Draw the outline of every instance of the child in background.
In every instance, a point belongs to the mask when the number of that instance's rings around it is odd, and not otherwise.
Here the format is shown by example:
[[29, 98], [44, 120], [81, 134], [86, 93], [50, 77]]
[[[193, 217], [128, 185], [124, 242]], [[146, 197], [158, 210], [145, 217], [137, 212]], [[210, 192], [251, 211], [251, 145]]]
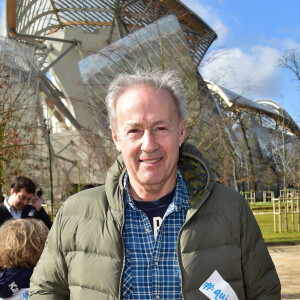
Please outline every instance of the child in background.
[[4, 268], [0, 276], [0, 299], [14, 299], [19, 300], [28, 299], [29, 291], [30, 278], [43, 250], [44, 246], [49, 230], [42, 221], [32, 218], [28, 219], [12, 219], [5, 222], [0, 228], [0, 267]]

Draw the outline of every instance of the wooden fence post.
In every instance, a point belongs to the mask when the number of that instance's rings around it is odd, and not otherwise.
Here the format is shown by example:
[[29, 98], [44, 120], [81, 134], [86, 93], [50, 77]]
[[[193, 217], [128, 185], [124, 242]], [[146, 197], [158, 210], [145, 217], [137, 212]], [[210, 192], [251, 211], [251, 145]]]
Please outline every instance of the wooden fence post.
[[279, 216], [279, 231], [281, 234], [282, 230], [281, 217], [281, 197], [278, 198], [279, 212], [278, 210]]
[[291, 212], [292, 226], [292, 232], [294, 232], [294, 199], [292, 196], [291, 201]]
[[274, 225], [274, 232], [277, 232], [277, 228], [276, 215], [276, 205], [275, 201], [278, 200], [274, 198], [272, 199], [273, 203], [273, 211]]

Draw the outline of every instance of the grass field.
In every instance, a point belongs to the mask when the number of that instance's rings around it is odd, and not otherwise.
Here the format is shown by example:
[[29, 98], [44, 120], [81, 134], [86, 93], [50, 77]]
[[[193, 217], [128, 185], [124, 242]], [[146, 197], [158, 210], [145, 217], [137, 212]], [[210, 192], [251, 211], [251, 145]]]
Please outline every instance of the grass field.
[[295, 222], [294, 225], [295, 232], [291, 232], [292, 230], [292, 222], [291, 215], [288, 216], [288, 226], [289, 232], [286, 232], [285, 221], [284, 215], [282, 215], [282, 232], [280, 233], [278, 232], [279, 224], [278, 220], [278, 216], [276, 216], [277, 226], [277, 232], [274, 232], [274, 227], [273, 214], [255, 214], [255, 217], [261, 229], [264, 238], [266, 243], [269, 244], [280, 243], [278, 244], [291, 243], [300, 243], [300, 232], [298, 228], [298, 217], [296, 214], [294, 217]]

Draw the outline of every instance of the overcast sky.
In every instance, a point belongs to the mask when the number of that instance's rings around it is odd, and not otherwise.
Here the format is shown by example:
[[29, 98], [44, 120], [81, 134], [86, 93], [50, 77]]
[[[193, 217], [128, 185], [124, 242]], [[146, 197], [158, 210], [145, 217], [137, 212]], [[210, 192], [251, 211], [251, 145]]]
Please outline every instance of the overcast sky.
[[[181, 0], [195, 12], [212, 28], [218, 33], [218, 40], [213, 43], [205, 58], [214, 57], [199, 69], [202, 76], [253, 100], [263, 98], [271, 99], [282, 105], [300, 126], [300, 82], [296, 80], [291, 72], [278, 67], [278, 59], [287, 49], [298, 48], [300, 52], [300, 0], [253, 0], [249, 1], [227, 0]], [[217, 50], [222, 54], [217, 56], [213, 53]]]

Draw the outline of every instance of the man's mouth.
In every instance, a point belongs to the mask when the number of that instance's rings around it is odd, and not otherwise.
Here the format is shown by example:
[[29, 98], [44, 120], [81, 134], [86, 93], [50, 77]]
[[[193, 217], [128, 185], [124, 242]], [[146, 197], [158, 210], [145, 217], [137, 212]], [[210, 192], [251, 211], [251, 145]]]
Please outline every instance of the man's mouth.
[[161, 160], [160, 158], [156, 159], [148, 159], [142, 160], [143, 159], [139, 160], [144, 163], [151, 164], [155, 163]]

